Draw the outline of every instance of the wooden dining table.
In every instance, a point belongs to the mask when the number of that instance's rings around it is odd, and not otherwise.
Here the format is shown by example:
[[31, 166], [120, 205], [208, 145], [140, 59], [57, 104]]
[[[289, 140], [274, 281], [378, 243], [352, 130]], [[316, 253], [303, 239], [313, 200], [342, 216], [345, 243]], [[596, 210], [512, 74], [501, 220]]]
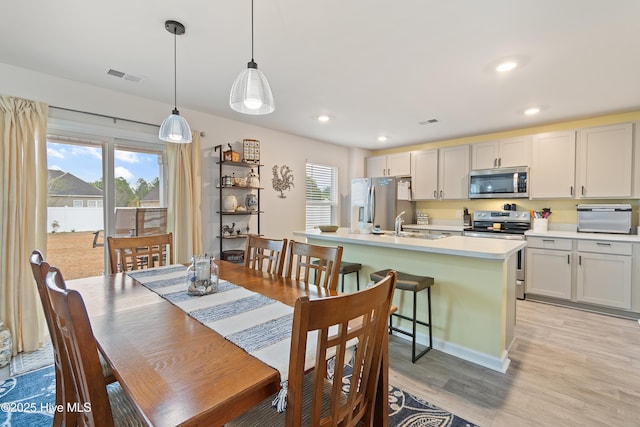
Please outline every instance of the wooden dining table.
[[[72, 280], [67, 282], [68, 288], [78, 290], [84, 299], [99, 349], [112, 368], [116, 378], [138, 411], [150, 426], [221, 426], [281, 389], [279, 371], [259, 360], [124, 273], [117, 274]], [[220, 278], [293, 307], [297, 298], [307, 294], [311, 299], [337, 295], [338, 292], [250, 269], [224, 261], [216, 261], [220, 268]], [[388, 425], [388, 353], [385, 347], [375, 409], [376, 425]]]

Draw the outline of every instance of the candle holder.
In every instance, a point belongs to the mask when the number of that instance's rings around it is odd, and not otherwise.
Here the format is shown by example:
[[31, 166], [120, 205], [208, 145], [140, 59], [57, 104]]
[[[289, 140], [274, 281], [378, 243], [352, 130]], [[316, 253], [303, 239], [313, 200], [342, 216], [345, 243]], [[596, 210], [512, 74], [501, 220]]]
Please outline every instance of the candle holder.
[[219, 277], [218, 265], [214, 261], [214, 257], [210, 257], [205, 254], [203, 255], [196, 255], [192, 256], [192, 263], [187, 270], [187, 276], [188, 294], [191, 295], [200, 296], [214, 293], [218, 291]]

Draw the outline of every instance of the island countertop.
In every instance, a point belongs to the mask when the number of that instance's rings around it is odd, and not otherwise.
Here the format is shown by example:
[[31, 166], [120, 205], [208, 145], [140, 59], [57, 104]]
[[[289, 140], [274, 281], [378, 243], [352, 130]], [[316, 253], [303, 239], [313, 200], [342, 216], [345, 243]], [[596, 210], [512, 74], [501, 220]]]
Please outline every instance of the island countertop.
[[452, 236], [436, 239], [431, 239], [411, 237], [398, 237], [386, 234], [382, 235], [351, 233], [348, 228], [341, 228], [336, 232], [321, 232], [317, 230], [295, 231], [294, 235], [313, 239], [356, 244], [368, 246], [384, 247], [430, 253], [475, 258], [499, 260], [505, 260], [526, 246], [526, 241], [495, 239], [459, 236]]

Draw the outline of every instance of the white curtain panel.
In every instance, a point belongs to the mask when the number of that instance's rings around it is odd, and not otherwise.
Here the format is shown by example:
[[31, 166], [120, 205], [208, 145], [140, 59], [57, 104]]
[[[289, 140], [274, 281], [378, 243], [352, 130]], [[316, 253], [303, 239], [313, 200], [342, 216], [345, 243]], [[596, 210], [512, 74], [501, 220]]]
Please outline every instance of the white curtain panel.
[[167, 229], [173, 233], [175, 258], [176, 263], [189, 263], [192, 255], [203, 253], [201, 206], [201, 154], [200, 150], [201, 142], [200, 133], [193, 131], [191, 144], [181, 144], [167, 143], [166, 147], [168, 162], [167, 187], [168, 197], [167, 210], [168, 214]]
[[11, 332], [13, 339], [13, 355], [25, 351], [34, 351], [41, 347], [46, 336], [46, 328], [36, 286], [29, 263], [29, 256], [35, 248], [46, 254], [46, 224], [47, 172], [46, 139], [48, 104], [10, 96], [0, 96], [0, 137], [2, 145], [0, 152], [0, 190], [2, 202], [0, 210], [0, 317]]

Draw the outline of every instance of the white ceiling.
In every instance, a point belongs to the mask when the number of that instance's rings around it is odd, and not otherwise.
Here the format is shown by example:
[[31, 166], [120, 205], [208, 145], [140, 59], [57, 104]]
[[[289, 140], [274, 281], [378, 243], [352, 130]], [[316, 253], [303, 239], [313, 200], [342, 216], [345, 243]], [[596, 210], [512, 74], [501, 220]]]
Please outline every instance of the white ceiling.
[[[98, 1], [74, 0], [1, 0], [3, 23], [0, 29], [0, 62], [10, 64], [167, 103], [169, 114], [173, 101], [173, 36], [164, 29], [165, 19], [176, 19], [186, 25], [186, 34], [177, 38], [179, 109], [191, 109], [337, 144], [377, 149], [518, 128], [576, 118], [640, 109], [640, 1], [636, 0], [255, 0], [255, 60], [271, 84], [276, 104], [275, 112], [266, 116], [248, 116], [232, 111], [227, 104], [232, 82], [250, 58], [250, 0], [120, 0]], [[492, 69], [500, 60], [516, 57], [523, 65], [503, 76]], [[138, 84], [106, 75], [109, 68], [144, 77]], [[540, 115], [525, 118], [522, 111], [531, 106], [541, 107]], [[323, 125], [314, 119], [320, 113], [326, 113], [334, 119]], [[389, 135], [386, 143], [377, 142], [378, 135]], [[437, 124], [417, 124], [435, 117]]]

